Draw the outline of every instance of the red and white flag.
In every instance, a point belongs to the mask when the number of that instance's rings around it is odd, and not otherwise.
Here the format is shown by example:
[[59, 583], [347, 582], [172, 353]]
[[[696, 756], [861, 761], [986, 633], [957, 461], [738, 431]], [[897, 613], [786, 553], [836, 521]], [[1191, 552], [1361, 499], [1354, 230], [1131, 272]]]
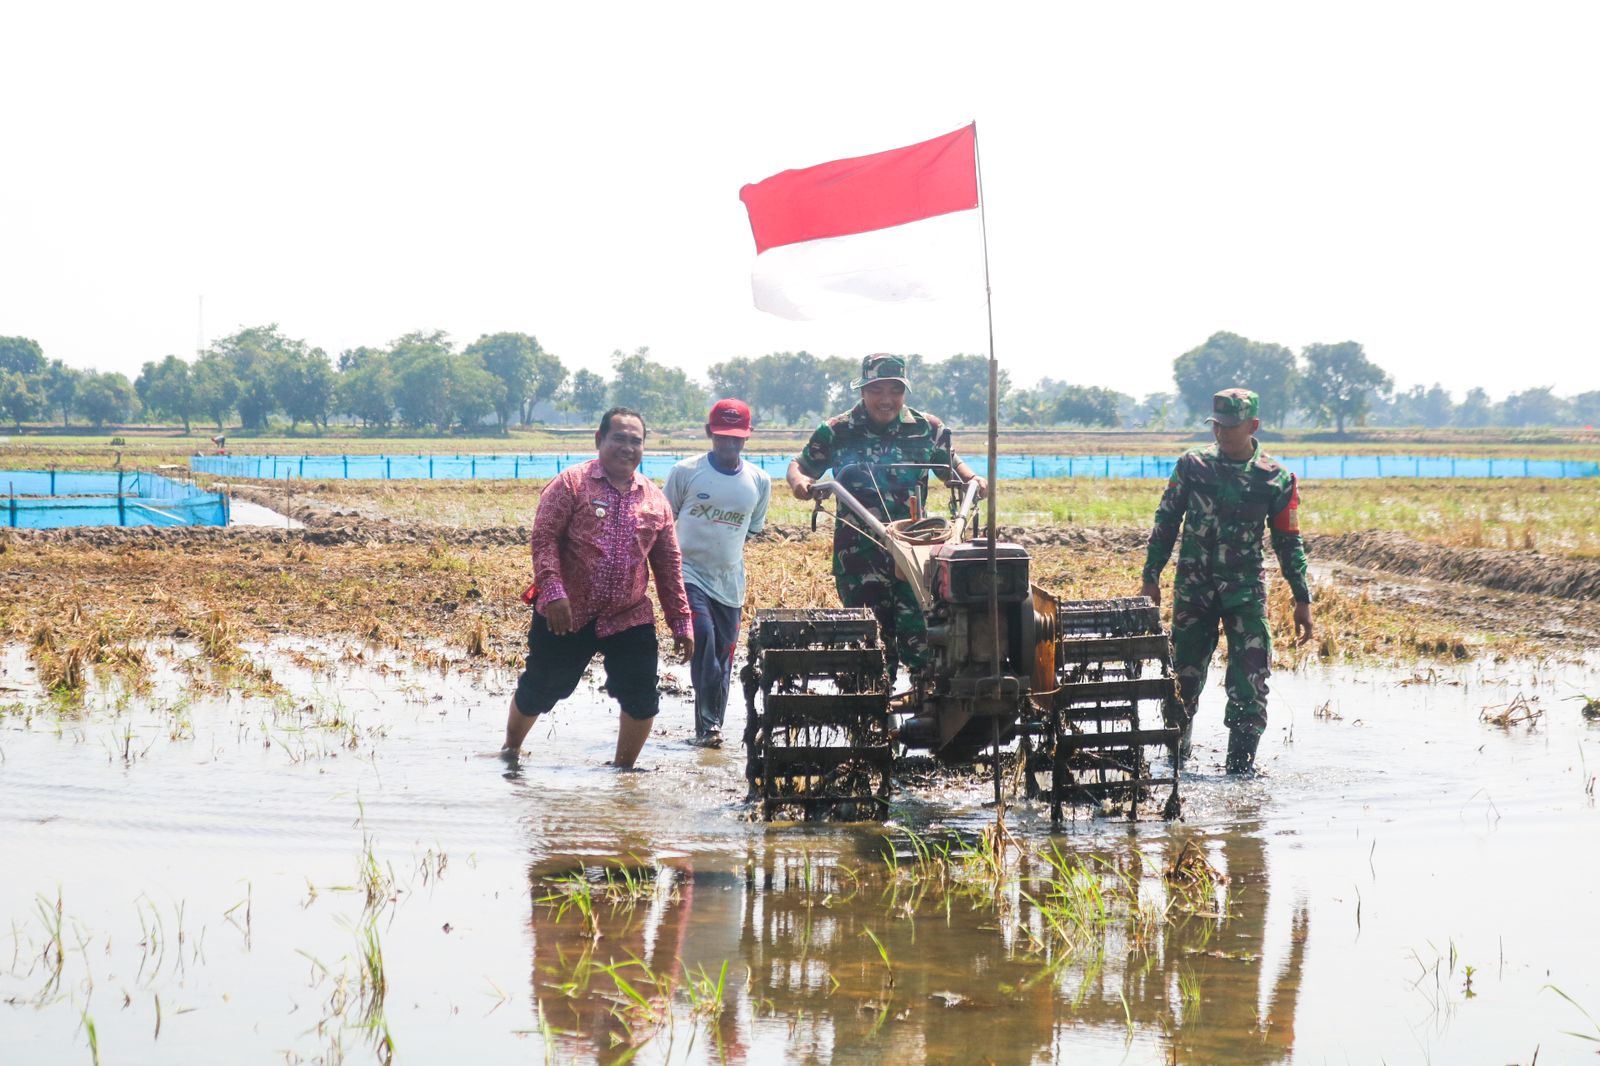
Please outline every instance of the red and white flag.
[[739, 196], [747, 207], [757, 253], [751, 280], [758, 309], [791, 319], [813, 319], [860, 308], [863, 304], [945, 298], [982, 300], [982, 265], [975, 124], [952, 133], [903, 148], [783, 172], [743, 188]]

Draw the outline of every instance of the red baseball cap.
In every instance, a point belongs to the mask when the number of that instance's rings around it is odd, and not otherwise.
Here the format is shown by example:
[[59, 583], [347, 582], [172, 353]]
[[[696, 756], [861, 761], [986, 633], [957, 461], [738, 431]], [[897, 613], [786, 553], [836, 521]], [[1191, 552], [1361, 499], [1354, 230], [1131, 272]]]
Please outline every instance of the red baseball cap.
[[712, 434], [748, 438], [751, 434], [751, 411], [748, 405], [737, 399], [728, 398], [719, 400], [712, 406], [707, 423]]

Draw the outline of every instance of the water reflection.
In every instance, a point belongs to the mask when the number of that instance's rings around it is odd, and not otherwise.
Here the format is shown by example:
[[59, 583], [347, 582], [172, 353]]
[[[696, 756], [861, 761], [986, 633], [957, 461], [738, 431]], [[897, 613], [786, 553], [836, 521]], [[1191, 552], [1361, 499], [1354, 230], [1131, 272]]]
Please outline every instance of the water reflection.
[[[1091, 853], [1064, 839], [997, 853], [986, 841], [926, 841], [864, 832], [824, 838], [769, 834], [737, 854], [649, 857], [646, 852], [540, 861], [530, 868], [534, 997], [558, 1061], [929, 1061], [1015, 1063], [1085, 1061], [1282, 1063], [1290, 1056], [1310, 916], [1302, 900], [1274, 911], [1265, 839], [1259, 823], [1224, 831], [1121, 842]], [[1175, 866], [1197, 862], [1219, 881], [1170, 879]]]

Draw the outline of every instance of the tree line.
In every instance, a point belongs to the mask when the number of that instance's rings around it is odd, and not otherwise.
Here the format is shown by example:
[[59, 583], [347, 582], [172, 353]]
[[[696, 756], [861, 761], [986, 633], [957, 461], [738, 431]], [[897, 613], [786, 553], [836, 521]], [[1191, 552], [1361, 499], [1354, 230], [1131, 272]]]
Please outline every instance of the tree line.
[[[0, 416], [20, 429], [25, 422], [81, 420], [97, 428], [141, 419], [181, 423], [187, 433], [194, 422], [261, 433], [285, 421], [291, 431], [323, 432], [335, 421], [382, 431], [394, 428], [440, 433], [554, 421], [589, 421], [612, 404], [633, 407], [664, 423], [697, 424], [715, 396], [740, 396], [767, 423], [801, 425], [851, 406], [860, 359], [786, 351], [710, 364], [703, 382], [651, 358], [648, 348], [611, 353], [609, 378], [588, 365], [572, 370], [528, 333], [488, 333], [459, 349], [442, 330], [410, 332], [385, 346], [348, 348], [336, 357], [268, 325], [246, 328], [214, 342], [190, 361], [171, 355], [145, 363], [133, 382], [121, 373], [76, 369], [46, 357], [37, 341], [0, 336]], [[1600, 390], [1562, 398], [1550, 387], [1532, 387], [1495, 403], [1481, 387], [1469, 390], [1459, 402], [1439, 384], [1396, 392], [1391, 378], [1355, 341], [1306, 345], [1298, 355], [1286, 347], [1221, 331], [1173, 361], [1173, 391], [1152, 391], [1143, 397], [1049, 378], [1019, 389], [1000, 371], [1001, 420], [1011, 426], [1170, 429], [1194, 427], [1219, 389], [1244, 384], [1260, 393], [1262, 422], [1273, 427], [1380, 425], [1476, 427], [1600, 423]], [[939, 360], [907, 355], [913, 405], [959, 425], [979, 426], [987, 420], [987, 358], [960, 353]]]
[[1566, 397], [1557, 396], [1552, 386], [1530, 387], [1494, 403], [1483, 388], [1470, 388], [1458, 403], [1440, 383], [1396, 392], [1391, 375], [1368, 358], [1360, 342], [1310, 343], [1297, 355], [1284, 345], [1250, 340], [1234, 333], [1218, 332], [1174, 361], [1174, 378], [1180, 402], [1191, 412], [1208, 412], [1213, 392], [1233, 384], [1247, 385], [1260, 393], [1262, 423], [1280, 427], [1333, 427], [1342, 436], [1351, 425], [1446, 427], [1593, 425], [1600, 422], [1600, 389]]

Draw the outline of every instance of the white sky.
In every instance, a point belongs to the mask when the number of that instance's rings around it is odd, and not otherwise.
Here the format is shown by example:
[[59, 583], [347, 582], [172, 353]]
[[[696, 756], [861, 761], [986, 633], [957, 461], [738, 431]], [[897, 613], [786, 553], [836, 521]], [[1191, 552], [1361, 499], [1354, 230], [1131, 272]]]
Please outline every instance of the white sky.
[[68, 364], [135, 373], [144, 360], [195, 351], [201, 294], [206, 339], [267, 321], [330, 352], [438, 327], [462, 345], [484, 332], [527, 330], [569, 364], [607, 371], [610, 351], [638, 347], [695, 373], [721, 358], [789, 349], [853, 356], [884, 348], [938, 356], [987, 349], [982, 307], [913, 306], [830, 323], [789, 323], [752, 309], [748, 273], [754, 251], [738, 188], [780, 170], [900, 146], [978, 120], [987, 202], [997, 355], [1018, 384], [1046, 375], [1138, 394], [1171, 388], [1170, 360], [1220, 328], [1292, 346], [1355, 339], [1403, 385], [1440, 381], [1458, 394], [1479, 383], [1496, 395], [1539, 384], [1567, 394], [1600, 387], [1599, 6], [1591, 3], [1081, 4], [806, 3], [260, 4], [0, 3], [0, 333], [30, 336]]

